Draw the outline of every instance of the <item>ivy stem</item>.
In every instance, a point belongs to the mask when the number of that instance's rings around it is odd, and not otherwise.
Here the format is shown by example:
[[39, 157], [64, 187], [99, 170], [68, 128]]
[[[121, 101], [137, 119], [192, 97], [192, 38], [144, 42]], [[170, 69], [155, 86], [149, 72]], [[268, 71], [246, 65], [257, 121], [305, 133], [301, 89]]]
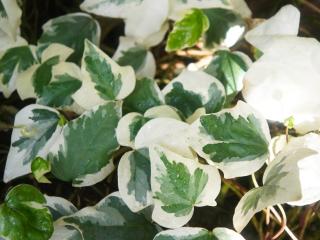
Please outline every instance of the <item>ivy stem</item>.
[[280, 211], [282, 216], [281, 221], [281, 227], [279, 231], [272, 237], [272, 240], [274, 240], [278, 238], [285, 230], [285, 228], [287, 225], [287, 219], [286, 214], [284, 210], [280, 204], [278, 204], [277, 207], [278, 207]]

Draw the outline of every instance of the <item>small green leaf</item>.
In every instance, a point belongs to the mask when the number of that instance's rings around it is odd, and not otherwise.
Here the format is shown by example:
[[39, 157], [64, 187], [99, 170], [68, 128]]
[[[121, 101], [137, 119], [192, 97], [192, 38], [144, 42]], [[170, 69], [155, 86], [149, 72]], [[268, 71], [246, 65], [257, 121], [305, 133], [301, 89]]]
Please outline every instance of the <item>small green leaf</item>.
[[[204, 37], [205, 43], [206, 48], [212, 48], [218, 45], [224, 44], [230, 47], [235, 44], [242, 34], [244, 30], [245, 25], [242, 17], [233, 11], [228, 9], [216, 8], [210, 9], [204, 9], [203, 11], [209, 22], [209, 27]], [[234, 33], [238, 34], [230, 36], [234, 39], [226, 39], [228, 31], [233, 27], [239, 27], [239, 31]]]
[[41, 104], [53, 107], [61, 107], [71, 105], [73, 102], [71, 95], [77, 91], [81, 86], [81, 82], [80, 80], [73, 77], [66, 73], [67, 74], [59, 75], [55, 76], [56, 80], [57, 81], [53, 81], [46, 86], [44, 88], [42, 92], [41, 96], [38, 101], [39, 104]]
[[117, 61], [120, 66], [132, 66], [136, 73], [142, 66], [143, 66], [146, 60], [147, 52], [147, 50], [143, 47], [132, 47], [126, 51], [122, 52], [122, 56]]
[[144, 78], [137, 81], [136, 84], [134, 91], [127, 97], [124, 99], [123, 108], [124, 114], [131, 112], [138, 112], [142, 114], [150, 108], [164, 104], [163, 103], [163, 98], [159, 88], [153, 79]]
[[49, 180], [44, 176], [45, 174], [50, 172], [51, 171], [51, 167], [50, 162], [40, 157], [37, 157], [32, 161], [31, 166], [31, 170], [36, 180], [40, 183], [51, 183], [51, 181]]
[[86, 50], [84, 56], [85, 67], [89, 74], [92, 80], [95, 84], [95, 88], [98, 92], [100, 97], [106, 100], [115, 100], [117, 95], [120, 91], [122, 85], [121, 76], [120, 74], [115, 75], [112, 71], [111, 66], [106, 60], [101, 57], [92, 44], [88, 41], [86, 41]]
[[238, 53], [237, 52], [233, 53], [225, 50], [221, 50], [216, 52], [212, 61], [205, 70], [205, 72], [215, 77], [222, 83], [225, 88], [227, 96], [227, 104], [231, 102], [238, 93], [242, 90], [243, 86], [244, 75], [247, 71], [249, 67], [248, 63], [250, 59], [246, 55]]
[[57, 56], [55, 56], [51, 58], [42, 63], [36, 70], [33, 74], [32, 77], [32, 82], [35, 91], [38, 96], [41, 96], [45, 87], [49, 84], [52, 79], [52, 68], [59, 63], [59, 57]]
[[2, 83], [7, 85], [14, 76], [15, 72], [19, 73], [24, 71], [37, 62], [37, 60], [34, 55], [31, 48], [28, 46], [19, 46], [21, 47], [16, 47], [6, 50], [0, 60], [0, 71], [1, 79]]
[[38, 39], [38, 44], [43, 45], [48, 45], [52, 43], [59, 43], [67, 46], [74, 49], [76, 51], [70, 56], [70, 60], [74, 62], [79, 63], [81, 59], [84, 49], [84, 42], [86, 38], [95, 44], [99, 46], [100, 38], [100, 27], [97, 21], [89, 15], [84, 13], [72, 13], [66, 15], [57, 17], [50, 20], [43, 25], [43, 32], [39, 40]]
[[49, 239], [53, 232], [53, 220], [49, 210], [45, 207], [46, 202], [45, 198], [37, 189], [29, 185], [23, 184], [15, 187], [10, 190], [5, 199], [3, 204], [0, 205], [0, 237], [10, 240], [45, 240]]
[[168, 38], [166, 47], [166, 51], [173, 51], [190, 47], [194, 46], [203, 34], [204, 32], [208, 30], [209, 26], [209, 22], [207, 16], [200, 9], [194, 9], [189, 12], [180, 20], [176, 22], [173, 29]]
[[292, 116], [288, 118], [284, 121], [284, 125], [289, 129], [293, 129], [295, 124], [294, 125], [295, 120], [294, 122], [294, 117]]

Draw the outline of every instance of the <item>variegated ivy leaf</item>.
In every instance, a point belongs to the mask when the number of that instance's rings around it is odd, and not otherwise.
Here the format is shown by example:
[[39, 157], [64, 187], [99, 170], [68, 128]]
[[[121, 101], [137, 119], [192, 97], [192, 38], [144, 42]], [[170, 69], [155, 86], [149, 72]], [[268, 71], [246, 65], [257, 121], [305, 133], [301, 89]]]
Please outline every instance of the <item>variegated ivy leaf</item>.
[[140, 79], [146, 77], [150, 78], [154, 78], [156, 71], [156, 63], [153, 54], [145, 47], [136, 43], [133, 38], [127, 37], [120, 37], [119, 41], [119, 45], [113, 57], [113, 59], [117, 61], [119, 65], [124, 66], [132, 66], [135, 71], [137, 79]]
[[182, 49], [194, 46], [201, 37], [203, 33], [207, 31], [209, 27], [209, 22], [207, 17], [200, 9], [194, 9], [186, 13], [187, 14], [183, 18], [176, 22], [171, 33], [169, 34], [166, 47], [166, 51], [173, 51]]
[[190, 128], [190, 125], [181, 121], [172, 118], [160, 117], [161, 118], [156, 118], [149, 121], [140, 129], [135, 139], [135, 149], [138, 149], [152, 146], [153, 144], [157, 144], [162, 146], [182, 156], [189, 158], [196, 158], [194, 152], [190, 149], [189, 144], [187, 137], [188, 132]]
[[116, 138], [115, 130], [121, 115], [121, 103], [111, 101], [106, 104], [94, 107], [92, 110], [86, 112], [78, 118], [69, 122], [65, 125], [59, 138], [51, 148], [49, 153], [47, 159], [51, 161], [52, 169], [52, 174], [59, 179], [65, 181], [72, 182], [73, 186], [79, 187], [92, 185], [102, 180], [110, 174], [114, 169], [112, 158], [114, 151], [118, 149], [119, 145]]
[[49, 150], [61, 133], [63, 122], [63, 117], [54, 109], [39, 105], [33, 104], [24, 108], [17, 113], [15, 118], [13, 131], [11, 139], [11, 146], [9, 151], [4, 174], [4, 182], [7, 182], [15, 178], [22, 176], [31, 172], [31, 168], [30, 168], [32, 160], [38, 156], [45, 158], [45, 157]]
[[239, 52], [232, 52], [224, 50], [221, 50], [216, 52], [212, 60], [205, 70], [205, 72], [213, 76], [219, 80], [223, 85], [225, 89], [227, 97], [227, 103], [230, 103], [238, 93], [242, 90], [244, 77], [245, 74], [252, 63], [249, 57], [243, 53]]
[[62, 217], [71, 215], [77, 212], [78, 210], [72, 203], [65, 199], [64, 198], [51, 196], [45, 195], [46, 203], [46, 205], [51, 213], [52, 216], [54, 221], [55, 221]]
[[83, 78], [82, 87], [77, 91], [73, 97], [78, 104], [84, 108], [88, 109], [111, 100], [118, 100], [123, 99], [129, 95], [134, 90], [135, 84], [135, 74], [133, 69], [131, 66], [121, 67], [97, 47], [87, 40], [85, 42], [85, 48], [83, 56], [81, 69], [83, 74]]
[[[155, 5], [153, 0], [108, 0], [85, 0], [81, 5], [81, 9], [88, 12], [107, 17], [120, 18], [124, 19], [125, 23], [125, 34], [136, 39], [140, 42], [144, 41], [153, 35], [159, 32], [167, 19], [169, 8], [169, 0], [163, 0], [159, 1]], [[139, 14], [135, 13], [139, 12]]]
[[223, 171], [225, 178], [231, 178], [250, 175], [262, 167], [268, 157], [268, 144], [271, 139], [268, 125], [266, 120], [245, 103], [241, 101], [233, 108], [224, 110], [218, 113], [201, 116], [199, 120], [192, 124], [189, 139], [191, 145], [194, 149], [201, 157], [205, 158], [208, 163], [217, 167]]
[[245, 23], [240, 15], [233, 11], [228, 9], [217, 8], [213, 9], [208, 9], [202, 10], [207, 17], [209, 22], [209, 27], [205, 34], [204, 38], [205, 46], [208, 48], [213, 48], [221, 45], [227, 47], [232, 47], [241, 37], [245, 30]]
[[136, 212], [140, 211], [145, 208], [149, 206], [153, 203], [151, 188], [150, 178], [151, 174], [151, 170], [149, 154], [148, 148], [144, 148], [125, 153], [120, 160], [118, 168], [118, 182], [119, 192], [123, 200], [127, 205], [131, 211]]
[[127, 240], [132, 239], [133, 236], [140, 240], [151, 240], [158, 233], [156, 226], [151, 223], [142, 213], [132, 213], [120, 197], [118, 192], [117, 192], [107, 196], [107, 197], [103, 199], [96, 205], [92, 207], [87, 207], [72, 215], [59, 219], [57, 223], [64, 226], [69, 226], [80, 231], [83, 240], [102, 240], [106, 239], [106, 235], [109, 239], [118, 240]]
[[177, 109], [171, 106], [167, 105], [159, 105], [161, 106], [156, 106], [148, 109], [145, 113], [144, 116], [150, 118], [156, 118], [160, 117], [165, 118], [170, 118], [175, 119], [181, 121], [184, 119], [181, 112]]
[[277, 39], [286, 36], [297, 36], [299, 29], [300, 17], [300, 13], [298, 9], [292, 5], [286, 5], [279, 10], [277, 14], [248, 32], [245, 37], [248, 42], [263, 52], [269, 48]]
[[142, 115], [138, 113], [133, 112], [127, 114], [123, 117], [120, 120], [117, 127], [116, 132], [117, 140], [119, 144], [123, 146], [134, 147], [134, 142], [135, 138], [142, 126], [152, 119], [151, 118], [145, 117]]
[[35, 54], [35, 48], [32, 46], [20, 46], [18, 47], [10, 48], [5, 51], [0, 57], [0, 90], [4, 95], [5, 97], [9, 97], [16, 88], [16, 84], [18, 75], [29, 68], [38, 61]]
[[31, 185], [21, 184], [11, 189], [6, 196], [4, 203], [0, 205], [0, 220], [1, 224], [0, 231], [0, 237], [10, 240], [36, 240], [45, 240], [49, 239], [53, 232], [53, 219], [47, 207], [46, 209], [46, 200], [42, 193], [32, 186]]
[[21, 23], [21, 19], [22, 12], [17, 2], [17, 0], [0, 0], [0, 51], [3, 51], [9, 48], [13, 47], [27, 44], [27, 42], [21, 37], [20, 36], [20, 30], [19, 28]]
[[204, 107], [207, 113], [211, 113], [220, 111], [225, 101], [225, 91], [223, 86], [218, 80], [206, 73], [199, 71], [189, 71], [185, 70], [176, 78], [172, 81], [162, 90], [165, 100], [166, 104], [173, 106], [182, 112], [185, 118], [189, 117], [198, 109]]
[[169, 150], [158, 145], [154, 145], [149, 148], [151, 164], [151, 188], [153, 193], [154, 203], [154, 208], [152, 218], [154, 221], [164, 227], [171, 228], [175, 228], [180, 227], [187, 223], [191, 218], [194, 210], [194, 206], [202, 207], [203, 206], [215, 206], [216, 204], [215, 199], [219, 193], [221, 180], [217, 169], [213, 166], [200, 164], [194, 159], [185, 158]]
[[[72, 13], [52, 19], [47, 22], [42, 26], [43, 32], [38, 42], [39, 45], [48, 45], [52, 43], [59, 43], [67, 46], [74, 49], [74, 53], [70, 56], [70, 60], [74, 62], [79, 63], [84, 50], [84, 42], [86, 39], [92, 42], [97, 45], [99, 45], [100, 39], [100, 34], [101, 30], [99, 25], [97, 21], [93, 19], [90, 15], [83, 13]], [[72, 31], [69, 30], [72, 29]]]
[[32, 161], [31, 166], [31, 170], [36, 180], [40, 183], [52, 183], [44, 176], [47, 172], [48, 174], [51, 170], [51, 167], [50, 162], [40, 157], [37, 157]]
[[310, 134], [299, 138], [292, 139], [289, 143], [276, 157], [270, 164], [265, 171], [263, 178], [263, 186], [258, 188], [253, 189], [246, 193], [237, 205], [233, 219], [235, 229], [240, 232], [247, 224], [255, 213], [260, 211], [265, 208], [271, 206], [290, 202], [291, 204], [300, 206], [318, 201], [320, 198], [320, 193], [319, 176], [318, 172], [320, 168], [319, 159], [320, 147], [319, 149], [320, 139], [319, 135], [314, 134]]
[[136, 81], [135, 89], [133, 91], [129, 96], [124, 99], [123, 106], [123, 112], [125, 113], [134, 112], [138, 112], [142, 114], [146, 112], [149, 109], [156, 106], [163, 105], [164, 101], [162, 94], [158, 86], [155, 81], [155, 80], [147, 78], [143, 78], [141, 79]]
[[65, 45], [58, 43], [52, 43], [48, 45], [41, 45], [37, 47], [38, 56], [40, 53], [41, 58], [41, 62], [44, 62], [53, 57], [57, 56], [59, 57], [59, 61], [63, 62], [67, 60], [71, 55], [74, 51], [72, 48], [68, 47]]
[[245, 240], [241, 235], [237, 233], [232, 230], [225, 228], [216, 228], [213, 230], [211, 232], [203, 228], [182, 227], [177, 229], [163, 231], [157, 234], [154, 240]]

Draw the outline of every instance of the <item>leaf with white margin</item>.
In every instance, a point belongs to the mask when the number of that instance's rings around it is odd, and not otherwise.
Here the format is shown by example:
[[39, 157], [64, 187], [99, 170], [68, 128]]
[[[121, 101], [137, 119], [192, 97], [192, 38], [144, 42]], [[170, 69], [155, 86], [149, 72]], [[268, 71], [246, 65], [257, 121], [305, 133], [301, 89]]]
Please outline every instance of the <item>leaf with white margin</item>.
[[61, 226], [56, 224], [58, 223], [55, 223], [54, 226], [54, 231], [50, 239], [48, 240], [83, 240], [83, 238], [80, 231], [76, 229], [69, 226]]
[[3, 93], [5, 97], [9, 97], [16, 88], [16, 84], [18, 75], [29, 68], [38, 61], [35, 54], [35, 49], [33, 46], [29, 46], [21, 46], [7, 49], [0, 58], [0, 89]]
[[206, 229], [202, 228], [188, 227], [183, 227], [176, 229], [163, 231], [157, 234], [155, 238], [152, 240], [245, 240], [241, 235], [227, 228], [216, 228], [211, 232]]
[[82, 107], [88, 110], [93, 107], [111, 100], [121, 100], [128, 96], [135, 88], [135, 74], [133, 69], [131, 66], [121, 67], [108, 56], [104, 52], [87, 40], [85, 42], [85, 48], [83, 56], [81, 69], [83, 77], [82, 86], [73, 96], [74, 100]]
[[243, 89], [243, 83], [245, 74], [251, 65], [252, 63], [251, 59], [245, 54], [241, 52], [232, 52], [225, 50], [220, 50], [215, 53], [212, 60], [205, 70], [205, 72], [213, 76], [219, 80], [223, 85], [226, 91], [227, 99], [228, 103], [233, 100], [237, 93]]
[[135, 149], [141, 149], [139, 148], [149, 147], [155, 144], [158, 144], [184, 157], [195, 159], [196, 158], [194, 153], [189, 146], [187, 135], [191, 125], [175, 119], [169, 118], [159, 117], [161, 118], [156, 118], [149, 121], [140, 129], [135, 139]]
[[297, 37], [281, 37], [271, 43], [269, 48], [258, 61], [252, 64], [245, 76], [243, 95], [244, 99], [253, 107], [261, 112], [266, 119], [283, 122], [288, 118], [292, 116], [295, 120], [295, 127], [299, 132], [304, 133], [314, 130], [320, 129], [320, 123], [319, 119], [320, 113], [318, 93], [318, 89], [320, 89], [320, 44], [316, 39]]
[[17, 2], [17, 0], [0, 0], [0, 42], [4, 41], [7, 42], [16, 42], [19, 37], [21, 20], [22, 12]]
[[162, 90], [165, 100], [166, 104], [173, 106], [179, 110], [183, 113], [184, 117], [189, 117], [199, 108], [205, 107], [207, 113], [211, 113], [220, 111], [225, 101], [225, 91], [223, 86], [220, 81], [208, 74], [204, 72], [200, 71], [192, 71], [184, 70], [178, 77], [174, 79]]
[[150, 153], [151, 167], [151, 187], [154, 199], [154, 208], [152, 218], [155, 222], [164, 227], [171, 228], [175, 228], [180, 227], [187, 223], [191, 218], [194, 210], [194, 206], [202, 207], [205, 206], [216, 206], [215, 199], [219, 193], [221, 182], [219, 172], [215, 167], [208, 165], [203, 165], [199, 163], [193, 158], [185, 158], [180, 155], [158, 145], [152, 145], [149, 149]]
[[121, 118], [119, 122], [116, 130], [116, 134], [118, 143], [122, 146], [134, 147], [134, 141], [136, 136], [138, 132], [144, 124], [146, 124], [152, 118], [147, 118], [142, 115], [138, 113], [133, 112], [127, 114]]
[[170, 33], [167, 40], [166, 47], [166, 51], [170, 52], [194, 46], [205, 32], [209, 29], [209, 21], [207, 17], [204, 12], [198, 9], [192, 9], [185, 14], [182, 18], [175, 22], [173, 29]]
[[59, 56], [59, 60], [62, 62], [66, 61], [74, 51], [73, 49], [66, 46], [62, 44], [56, 43], [52, 43], [47, 46], [43, 46], [46, 48], [42, 49], [43, 47], [41, 46], [37, 48], [41, 50], [41, 62], [44, 62], [49, 59], [55, 56]]
[[217, 113], [201, 116], [200, 119], [193, 123], [189, 135], [190, 144], [196, 152], [210, 164], [215, 166], [223, 171], [225, 178], [231, 178], [250, 175], [262, 167], [268, 157], [268, 144], [271, 139], [267, 121], [263, 118], [246, 103], [239, 101], [235, 108], [226, 109]]
[[7, 159], [4, 175], [4, 182], [7, 182], [15, 178], [22, 176], [31, 172], [31, 161], [38, 156], [44, 158], [62, 131], [61, 120], [59, 112], [54, 109], [35, 104], [27, 106], [18, 112], [15, 117], [13, 132], [11, 138], [11, 144]]
[[[51, 19], [42, 26], [43, 32], [38, 42], [39, 45], [48, 45], [52, 43], [59, 43], [67, 46], [74, 49], [74, 53], [70, 56], [70, 60], [77, 63], [80, 62], [84, 49], [84, 43], [86, 39], [92, 42], [96, 45], [99, 45], [101, 31], [99, 23], [92, 17], [88, 14], [84, 13], [71, 13]], [[72, 31], [69, 30], [72, 29]]]
[[69, 226], [79, 230], [84, 240], [101, 240], [106, 239], [106, 235], [109, 239], [116, 240], [127, 240], [132, 239], [133, 236], [140, 240], [151, 240], [158, 233], [156, 226], [149, 221], [142, 213], [132, 213], [121, 198], [118, 192], [114, 192], [103, 199], [96, 205], [92, 207], [87, 207], [70, 216], [64, 217], [58, 220], [58, 225]]
[[64, 216], [68, 216], [73, 214], [77, 212], [78, 210], [72, 203], [65, 199], [60, 197], [51, 196], [45, 195], [46, 203], [46, 205], [51, 213], [52, 216], [54, 221]]
[[125, 66], [129, 65], [133, 67], [136, 73], [136, 77], [139, 79], [146, 77], [150, 78], [154, 78], [156, 71], [156, 63], [153, 54], [147, 48], [136, 43], [134, 39], [129, 37], [119, 37], [119, 44], [117, 49], [114, 55], [113, 54], [113, 59], [117, 61], [121, 66]]
[[59, 138], [51, 148], [47, 158], [51, 162], [52, 168], [52, 174], [60, 180], [70, 182], [76, 187], [89, 186], [101, 181], [109, 175], [114, 170], [114, 166], [112, 158], [113, 154], [119, 147], [116, 137], [115, 130], [121, 115], [121, 103], [111, 101], [106, 104], [94, 107], [92, 110], [86, 112], [78, 118], [69, 122], [65, 125]]
[[147, 147], [142, 149], [134, 150], [126, 153], [121, 157], [118, 168], [118, 182], [119, 192], [123, 200], [127, 205], [131, 211], [136, 212], [140, 211], [145, 208], [151, 205], [153, 202], [150, 179], [151, 173], [151, 168], [150, 164], [149, 151]]
[[163, 118], [170, 118], [182, 121], [184, 118], [179, 110], [171, 106], [167, 105], [159, 105], [161, 106], [156, 106], [148, 109], [145, 113], [144, 115], [145, 117], [154, 118], [162, 117]]
[[298, 9], [292, 5], [286, 5], [279, 10], [274, 16], [262, 23], [255, 28], [251, 30], [245, 35], [245, 39], [251, 44], [260, 50], [264, 52], [268, 49], [272, 50], [272, 44], [280, 38], [286, 36], [297, 36], [299, 29], [300, 17], [300, 13]]
[[258, 188], [253, 189], [246, 193], [237, 205], [233, 219], [235, 229], [239, 232], [244, 228], [256, 212], [258, 212], [267, 207], [290, 202], [297, 203], [293, 205], [302, 205], [314, 202], [320, 199], [319, 176], [318, 172], [320, 167], [319, 160], [320, 156], [319, 151], [320, 136], [314, 134], [310, 134], [303, 137], [293, 139], [276, 157], [276, 159], [272, 161], [265, 171], [263, 178], [263, 186]]
[[150, 108], [164, 104], [164, 100], [160, 89], [156, 83], [155, 80], [147, 78], [143, 78], [136, 81], [136, 83], [135, 88], [131, 94], [124, 99], [123, 106], [123, 112], [125, 113], [134, 112], [138, 112], [142, 114], [146, 112]]
[[46, 200], [40, 191], [31, 185], [23, 184], [16, 186], [9, 191], [5, 198], [4, 203], [0, 205], [0, 220], [1, 224], [0, 231], [0, 237], [3, 237], [7, 240], [21, 240], [19, 239], [28, 240], [45, 240], [49, 239], [53, 232], [53, 219], [46, 205]]
[[232, 10], [219, 8], [214, 8], [212, 9], [204, 9], [203, 12], [207, 17], [209, 21], [209, 27], [204, 36], [204, 41], [205, 47], [209, 48], [213, 48], [219, 46], [232, 47], [241, 37], [245, 30], [245, 23], [241, 16]]

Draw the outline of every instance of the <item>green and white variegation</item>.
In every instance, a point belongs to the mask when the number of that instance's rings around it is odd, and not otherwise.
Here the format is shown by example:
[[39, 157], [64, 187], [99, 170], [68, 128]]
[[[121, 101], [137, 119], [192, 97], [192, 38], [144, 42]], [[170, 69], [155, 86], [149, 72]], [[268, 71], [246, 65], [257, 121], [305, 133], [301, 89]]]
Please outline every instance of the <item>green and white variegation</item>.
[[[149, 221], [144, 215], [143, 213], [132, 213], [121, 198], [118, 192], [115, 192], [102, 199], [97, 205], [84, 208], [74, 214], [62, 218], [57, 221], [57, 226], [63, 226], [78, 230], [81, 234], [82, 240], [104, 240], [108, 235], [108, 239], [116, 239], [127, 240], [132, 239], [133, 236], [138, 239], [152, 239], [158, 232], [156, 226]], [[78, 239], [76, 238], [68, 238], [71, 239]]]
[[219, 172], [215, 167], [208, 165], [202, 165], [195, 159], [186, 158], [158, 145], [152, 145], [149, 149], [150, 153], [151, 167], [151, 185], [154, 201], [154, 208], [152, 218], [155, 222], [164, 227], [169, 228], [175, 228], [183, 226], [191, 219], [194, 210], [194, 206], [202, 207], [203, 206], [215, 206], [216, 204], [215, 200], [220, 190], [220, 184], [221, 182]]
[[225, 178], [231, 178], [250, 175], [262, 167], [268, 157], [268, 144], [271, 139], [268, 125], [266, 120], [262, 117], [246, 103], [239, 101], [237, 105], [233, 108], [224, 110], [214, 114], [210, 114], [202, 116], [195, 122], [192, 125], [189, 138], [190, 143], [194, 150], [209, 163], [217, 167], [223, 171]]
[[201, 108], [205, 108], [207, 113], [211, 113], [220, 111], [225, 101], [225, 90], [221, 82], [212, 76], [208, 74], [201, 71], [192, 71], [184, 70], [178, 77], [174, 79], [162, 90], [165, 100], [166, 104], [170, 105], [176, 108], [182, 112], [185, 118], [192, 116], [197, 109]]
[[92, 43], [86, 39], [85, 44], [85, 48], [82, 60], [82, 64], [81, 68], [83, 80], [82, 82], [82, 86], [73, 96], [74, 100], [83, 108], [88, 109], [111, 100], [121, 100], [128, 96], [135, 88], [135, 74], [133, 69], [131, 66], [121, 67], [102, 51]]
[[144, 115], [145, 117], [154, 118], [162, 117], [163, 118], [170, 118], [175, 119], [181, 121], [183, 120], [183, 117], [179, 111], [179, 110], [171, 106], [167, 105], [161, 105], [159, 106], [155, 106], [147, 110]]
[[150, 179], [151, 173], [151, 168], [150, 164], [149, 151], [147, 147], [142, 149], [134, 150], [126, 153], [121, 157], [118, 168], [118, 182], [119, 192], [123, 200], [127, 205], [131, 211], [136, 212], [140, 211], [145, 208], [151, 205], [153, 202]]
[[190, 127], [190, 125], [181, 121], [172, 118], [160, 117], [161, 118], [156, 118], [149, 121], [140, 129], [135, 139], [135, 149], [138, 149], [152, 146], [153, 144], [157, 144], [167, 148], [172, 151], [184, 157], [194, 159], [196, 155], [192, 150], [189, 145], [188, 138], [188, 134]]
[[119, 37], [119, 44], [117, 49], [113, 57], [114, 60], [118, 62], [122, 66], [132, 66], [135, 71], [137, 79], [145, 78], [144, 77], [153, 79], [155, 75], [156, 71], [156, 63], [153, 54], [147, 48], [136, 43], [133, 38], [127, 37]]
[[[145, 41], [149, 38], [158, 38], [153, 36], [159, 35], [164, 37], [164, 34], [159, 34], [162, 30], [165, 25], [168, 16], [169, 10], [169, 0], [159, 0], [155, 5], [153, 0], [107, 0], [85, 0], [81, 5], [81, 9], [88, 12], [107, 17], [120, 18], [124, 19], [125, 23], [125, 32], [126, 36], [132, 37], [137, 40], [137, 42], [141, 43]], [[162, 39], [159, 38], [156, 43], [155, 45], [159, 43]]]
[[114, 166], [112, 158], [114, 153], [119, 147], [116, 137], [115, 130], [121, 115], [121, 103], [111, 101], [103, 105], [97, 106], [81, 115], [80, 117], [67, 123], [64, 127], [60, 136], [51, 148], [47, 158], [51, 162], [52, 168], [52, 174], [59, 179], [65, 181], [72, 182], [73, 186], [79, 187], [92, 185], [104, 179], [114, 170]]
[[7, 49], [7, 50], [0, 54], [0, 91], [3, 92], [4, 96], [8, 97], [16, 90], [18, 82], [19, 75], [25, 71], [38, 62], [35, 52], [35, 47], [33, 46], [23, 45], [25, 46], [20, 46]]
[[64, 216], [68, 216], [73, 214], [77, 212], [78, 211], [77, 209], [72, 203], [65, 199], [60, 197], [51, 196], [45, 195], [46, 203], [46, 205], [51, 213], [52, 216], [54, 221]]
[[[84, 48], [84, 42], [86, 39], [92, 42], [96, 45], [99, 45], [100, 41], [101, 30], [99, 24], [93, 17], [88, 14], [84, 13], [71, 13], [51, 19], [42, 26], [43, 32], [38, 42], [39, 46], [45, 46], [49, 45], [53, 43], [59, 43], [69, 47], [73, 49], [74, 51], [70, 57], [70, 60], [76, 63], [80, 63]], [[69, 30], [72, 29], [72, 31]]]
[[0, 0], [0, 51], [3, 51], [9, 48], [13, 47], [27, 44], [27, 43], [20, 35], [20, 28], [22, 12], [17, 2], [17, 0]]
[[48, 152], [59, 136], [62, 130], [60, 113], [54, 109], [39, 105], [33, 104], [24, 108], [17, 113], [15, 119], [13, 132], [11, 138], [11, 144], [7, 159], [4, 175], [4, 182], [7, 182], [15, 178], [31, 173], [31, 163], [34, 158], [39, 157], [45, 158]]
[[157, 234], [154, 240], [245, 240], [241, 235], [227, 228], [219, 228], [221, 227], [216, 228], [210, 232], [206, 229], [202, 228], [190, 227], [181, 227], [183, 228], [178, 228], [173, 230], [169, 230], [163, 231]]
[[278, 204], [289, 203], [293, 205], [303, 205], [310, 204], [319, 200], [320, 198], [319, 176], [318, 172], [320, 168], [319, 159], [320, 157], [319, 152], [320, 136], [312, 133], [305, 136], [293, 139], [289, 143], [276, 157], [270, 164], [265, 171], [263, 178], [263, 186], [258, 188], [253, 189], [246, 193], [237, 205], [233, 219], [235, 229], [240, 232], [247, 224], [253, 216], [256, 213], [267, 207]]

